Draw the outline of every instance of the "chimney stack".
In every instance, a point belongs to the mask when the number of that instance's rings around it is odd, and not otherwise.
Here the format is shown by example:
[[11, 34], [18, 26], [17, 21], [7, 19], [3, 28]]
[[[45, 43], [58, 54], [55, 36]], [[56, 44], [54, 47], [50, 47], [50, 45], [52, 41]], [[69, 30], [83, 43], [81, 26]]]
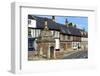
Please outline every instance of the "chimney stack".
[[55, 16], [52, 16], [52, 19], [55, 23]]
[[46, 26], [43, 28], [48, 30], [47, 21], [46, 17], [45, 20], [44, 25]]

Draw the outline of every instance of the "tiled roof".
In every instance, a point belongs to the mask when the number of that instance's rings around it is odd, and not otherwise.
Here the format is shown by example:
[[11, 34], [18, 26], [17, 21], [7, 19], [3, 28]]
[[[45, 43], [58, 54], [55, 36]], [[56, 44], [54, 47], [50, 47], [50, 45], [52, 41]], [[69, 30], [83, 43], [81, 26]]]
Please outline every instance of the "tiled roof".
[[55, 22], [50, 19], [46, 18], [38, 17], [35, 16], [36, 20], [36, 24], [37, 26], [36, 27], [40, 29], [43, 29], [44, 27], [45, 18], [47, 20], [47, 24], [49, 29], [51, 30], [55, 30], [59, 31], [60, 29], [60, 28], [59, 24]]
[[68, 35], [78, 36], [82, 36], [87, 37], [88, 34], [87, 33], [85, 34], [81, 34], [81, 31], [84, 31], [81, 29], [79, 29], [75, 27], [70, 27], [72, 26], [66, 27], [68, 26], [58, 23], [57, 23], [53, 21], [52, 20], [52, 19], [45, 18], [41, 17], [39, 17], [32, 15], [28, 15], [28, 19], [35, 19], [36, 21], [36, 28], [39, 29], [43, 29], [44, 28], [44, 24], [45, 20], [46, 19], [48, 27], [50, 30], [55, 30], [59, 31], [63, 34]]
[[60, 30], [62, 34], [72, 35], [77, 36], [82, 36], [80, 31], [81, 30], [74, 27], [66, 27], [64, 24], [62, 27], [61, 25], [61, 30]]

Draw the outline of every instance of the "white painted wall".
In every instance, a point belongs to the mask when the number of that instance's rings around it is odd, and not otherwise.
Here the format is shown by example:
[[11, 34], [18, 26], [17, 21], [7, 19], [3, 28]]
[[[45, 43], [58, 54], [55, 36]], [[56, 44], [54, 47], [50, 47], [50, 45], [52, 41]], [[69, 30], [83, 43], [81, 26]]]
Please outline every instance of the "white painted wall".
[[52, 35], [54, 35], [54, 31], [51, 31]]
[[55, 39], [55, 49], [60, 49], [60, 43], [59, 39]]
[[34, 37], [39, 37], [40, 33], [40, 30], [38, 29], [36, 29], [36, 36]]
[[36, 20], [32, 20], [31, 18], [31, 24], [28, 25], [28, 27], [31, 27], [36, 28]]
[[34, 37], [34, 33], [32, 29], [31, 30], [31, 36]]
[[60, 35], [60, 32], [59, 31], [55, 31], [54, 34], [55, 32], [54, 37], [58, 37], [59, 39]]
[[82, 37], [81, 40], [82, 41], [88, 41], [88, 38], [86, 38]]

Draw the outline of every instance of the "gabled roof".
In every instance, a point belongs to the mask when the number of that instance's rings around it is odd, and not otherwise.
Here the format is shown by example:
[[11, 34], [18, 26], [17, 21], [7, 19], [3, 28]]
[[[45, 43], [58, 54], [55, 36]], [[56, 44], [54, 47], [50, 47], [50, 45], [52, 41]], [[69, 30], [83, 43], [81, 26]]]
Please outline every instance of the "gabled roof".
[[[52, 19], [44, 18], [35, 16], [31, 15], [33, 16], [29, 15], [28, 14], [28, 18], [31, 19], [35, 19], [36, 21], [36, 28], [39, 29], [44, 29], [45, 24], [44, 26], [45, 20], [46, 19], [47, 20], [47, 24], [49, 29], [51, 30], [55, 30], [59, 31], [60, 29], [60, 28], [59, 24], [51, 20]], [[32, 18], [33, 17], [35, 18]]]
[[81, 34], [81, 30], [82, 32], [83, 30], [75, 27], [69, 26], [71, 27], [68, 27], [65, 25], [55, 22], [51, 19], [40, 17], [32, 15], [28, 15], [28, 19], [35, 19], [36, 21], [36, 28], [39, 29], [44, 29], [45, 18], [47, 22], [47, 24], [49, 29], [52, 30], [60, 31], [60, 33], [67, 35], [80, 36], [87, 37], [88, 34], [86, 33], [87, 34], [83, 34], [85, 33]]

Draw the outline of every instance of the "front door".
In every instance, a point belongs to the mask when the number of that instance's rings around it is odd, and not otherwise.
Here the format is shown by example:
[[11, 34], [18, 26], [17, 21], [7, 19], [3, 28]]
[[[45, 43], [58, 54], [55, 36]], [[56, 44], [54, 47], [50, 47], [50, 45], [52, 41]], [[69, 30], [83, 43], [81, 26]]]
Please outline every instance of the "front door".
[[54, 58], [54, 46], [51, 46], [50, 49], [50, 58]]

